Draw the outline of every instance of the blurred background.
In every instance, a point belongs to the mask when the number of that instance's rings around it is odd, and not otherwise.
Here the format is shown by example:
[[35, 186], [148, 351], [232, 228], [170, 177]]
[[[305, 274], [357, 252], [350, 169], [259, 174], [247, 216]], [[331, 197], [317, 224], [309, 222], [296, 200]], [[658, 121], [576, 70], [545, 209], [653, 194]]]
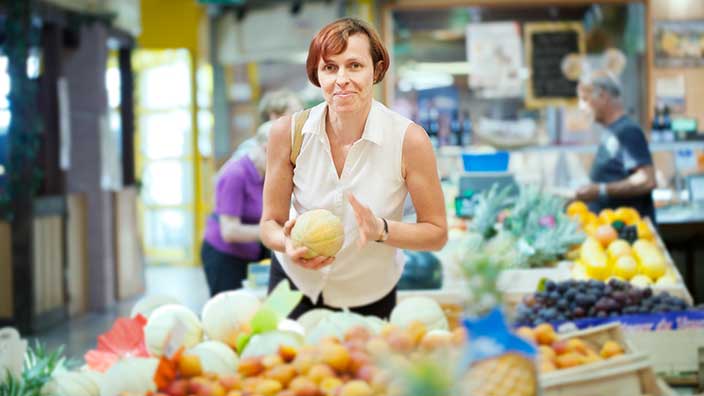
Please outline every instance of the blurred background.
[[[697, 0], [211, 0], [7, 0], [0, 8], [0, 325], [9, 324], [75, 351], [85, 350], [106, 327], [141, 295], [162, 293], [175, 296], [196, 310], [209, 298], [199, 254], [206, 220], [212, 209], [216, 173], [243, 141], [252, 137], [262, 121], [258, 102], [268, 92], [285, 89], [295, 92], [307, 108], [322, 101], [321, 91], [306, 79], [305, 61], [310, 40], [322, 26], [342, 16], [354, 16], [370, 22], [380, 33], [393, 59], [385, 81], [376, 86], [375, 98], [426, 128], [435, 147], [450, 209], [458, 192], [457, 179], [463, 171], [462, 153], [497, 149], [511, 153], [508, 168], [519, 182], [569, 189], [585, 183], [599, 137], [578, 107], [576, 89], [578, 78], [592, 70], [613, 66], [623, 85], [626, 111], [647, 133], [656, 162], [658, 187], [655, 193], [661, 234], [687, 278], [694, 300], [702, 300], [696, 289], [695, 266], [701, 263], [694, 230], [702, 224], [695, 196], [703, 197], [696, 176], [704, 170], [701, 135], [704, 119], [704, 2]], [[564, 59], [574, 53], [573, 78]], [[420, 261], [412, 270], [440, 264]], [[427, 272], [407, 277], [428, 278]]]

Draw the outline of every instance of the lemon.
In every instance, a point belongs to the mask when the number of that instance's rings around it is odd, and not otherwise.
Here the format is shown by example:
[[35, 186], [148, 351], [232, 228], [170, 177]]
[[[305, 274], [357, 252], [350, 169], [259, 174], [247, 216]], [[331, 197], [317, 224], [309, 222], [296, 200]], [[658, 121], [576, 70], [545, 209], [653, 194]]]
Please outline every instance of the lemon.
[[626, 255], [631, 255], [632, 253], [631, 247], [629, 243], [622, 239], [617, 239], [609, 244], [607, 251], [610, 257], [615, 258]]
[[632, 256], [628, 255], [624, 255], [617, 258], [614, 263], [612, 271], [614, 275], [624, 279], [629, 280], [637, 275], [638, 269], [637, 262]]
[[652, 280], [647, 276], [640, 274], [639, 274], [634, 276], [634, 277], [630, 279], [630, 283], [634, 286], [642, 288], [644, 288], [652, 285]]

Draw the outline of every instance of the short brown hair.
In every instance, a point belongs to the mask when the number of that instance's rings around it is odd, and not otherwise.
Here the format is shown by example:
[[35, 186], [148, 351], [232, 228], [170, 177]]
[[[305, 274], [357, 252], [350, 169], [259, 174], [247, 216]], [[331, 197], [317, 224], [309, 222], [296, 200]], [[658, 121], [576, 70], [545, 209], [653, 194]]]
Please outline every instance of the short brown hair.
[[[306, 63], [306, 69], [310, 82], [319, 87], [320, 87], [317, 70], [319, 62], [321, 58], [325, 59], [328, 55], [335, 55], [343, 52], [346, 48], [349, 37], [355, 34], [364, 34], [369, 38], [370, 48], [370, 53], [373, 63], [375, 76], [374, 83], [382, 81], [390, 63], [388, 52], [384, 46], [380, 37], [374, 28], [362, 20], [347, 17], [331, 22], [320, 30], [314, 37], [311, 42]], [[378, 62], [383, 63], [377, 68]]]

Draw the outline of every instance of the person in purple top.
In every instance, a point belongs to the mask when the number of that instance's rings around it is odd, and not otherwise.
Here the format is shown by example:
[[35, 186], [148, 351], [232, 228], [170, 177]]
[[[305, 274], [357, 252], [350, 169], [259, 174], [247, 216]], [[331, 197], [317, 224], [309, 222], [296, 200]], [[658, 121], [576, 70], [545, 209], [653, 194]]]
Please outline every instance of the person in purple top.
[[254, 140], [256, 144], [252, 145], [246, 155], [228, 161], [219, 172], [215, 192], [215, 205], [214, 212], [207, 220], [204, 238], [201, 249], [201, 257], [211, 296], [223, 291], [232, 290], [242, 287], [242, 281], [246, 278], [249, 263], [258, 261], [265, 257], [267, 252], [259, 240], [259, 222], [262, 211], [262, 198], [266, 156], [266, 145], [271, 124], [267, 122], [259, 127]]

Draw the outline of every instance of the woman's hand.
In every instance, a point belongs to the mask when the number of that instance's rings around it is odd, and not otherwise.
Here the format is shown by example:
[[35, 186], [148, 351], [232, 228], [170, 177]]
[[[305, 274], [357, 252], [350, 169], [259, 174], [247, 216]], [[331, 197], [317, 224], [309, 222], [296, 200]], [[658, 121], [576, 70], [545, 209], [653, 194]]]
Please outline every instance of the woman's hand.
[[383, 221], [379, 218], [366, 206], [362, 205], [350, 192], [348, 199], [355, 213], [356, 220], [360, 234], [358, 244], [361, 248], [369, 241], [375, 241], [379, 239], [383, 231]]
[[285, 252], [295, 264], [307, 269], [316, 270], [329, 265], [334, 261], [334, 257], [317, 256], [311, 259], [305, 259], [304, 255], [308, 252], [308, 248], [304, 247], [295, 248], [290, 237], [291, 231], [296, 222], [296, 218], [290, 219], [284, 224], [283, 228]]

